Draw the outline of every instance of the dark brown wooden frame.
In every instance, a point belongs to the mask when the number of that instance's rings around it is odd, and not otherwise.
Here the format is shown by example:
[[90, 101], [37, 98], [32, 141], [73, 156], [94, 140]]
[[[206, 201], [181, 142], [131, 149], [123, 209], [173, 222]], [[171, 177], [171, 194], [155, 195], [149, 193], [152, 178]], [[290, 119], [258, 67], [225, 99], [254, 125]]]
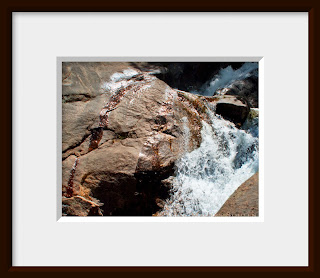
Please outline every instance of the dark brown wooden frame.
[[[66, 276], [72, 274], [83, 277], [92, 272], [108, 272], [108, 275], [115, 272], [134, 273], [144, 276], [170, 274], [176, 275], [179, 273], [184, 275], [190, 272], [193, 276], [197, 273], [214, 275], [213, 272], [223, 272], [230, 275], [240, 272], [249, 276], [256, 276], [258, 272], [272, 272], [282, 275], [288, 272], [290, 276], [305, 275], [312, 276], [319, 275], [319, 239], [315, 236], [319, 233], [319, 220], [315, 217], [319, 215], [319, 203], [315, 202], [317, 195], [319, 198], [319, 188], [315, 186], [316, 180], [315, 176], [316, 164], [316, 158], [319, 153], [319, 148], [316, 143], [319, 136], [316, 126], [316, 105], [319, 101], [319, 94], [314, 93], [319, 86], [316, 82], [316, 78], [319, 77], [316, 65], [320, 65], [319, 56], [315, 49], [320, 49], [319, 40], [319, 3], [315, 0], [299, 0], [295, 1], [279, 0], [249, 0], [239, 1], [235, 0], [227, 1], [206, 1], [200, 0], [189, 2], [178, 0], [164, 0], [157, 2], [142, 0], [100, 1], [96, 0], [86, 1], [77, 0], [33, 1], [14, 0], [1, 2], [1, 12], [0, 16], [1, 24], [1, 104], [2, 134], [1, 138], [3, 149], [1, 159], [1, 216], [2, 221], [1, 234], [1, 273], [9, 277], [14, 277], [29, 274], [36, 278], [45, 275], [62, 275]], [[303, 267], [12, 267], [12, 260], [12, 138], [12, 12], [76, 12], [90, 12], [142, 11], [151, 12], [157, 11], [196, 12], [242, 12], [309, 12], [309, 17], [309, 267]]]

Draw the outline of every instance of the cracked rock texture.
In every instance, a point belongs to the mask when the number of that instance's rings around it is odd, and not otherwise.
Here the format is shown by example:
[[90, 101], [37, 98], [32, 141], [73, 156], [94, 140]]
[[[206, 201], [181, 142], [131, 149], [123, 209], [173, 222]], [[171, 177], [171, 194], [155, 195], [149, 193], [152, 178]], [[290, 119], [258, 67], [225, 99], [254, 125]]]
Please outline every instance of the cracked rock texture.
[[[206, 117], [200, 108], [204, 106], [203, 100], [189, 93], [176, 91], [152, 74], [152, 69], [141, 70], [129, 63], [82, 63], [72, 62], [63, 64], [62, 98], [63, 102], [63, 124], [62, 155], [63, 181], [64, 211], [66, 215], [74, 215], [74, 211], [79, 211], [79, 206], [85, 206], [85, 202], [68, 201], [68, 198], [82, 197], [89, 202], [99, 203], [99, 211], [95, 215], [151, 215], [159, 209], [160, 200], [165, 199], [168, 195], [169, 186], [164, 186], [162, 182], [173, 174], [174, 161], [186, 151], [190, 151], [199, 146], [201, 139], [201, 120]], [[83, 208], [81, 216], [89, 215], [90, 210]], [[191, 137], [186, 141], [184, 136], [187, 128]], [[76, 205], [78, 209], [71, 209]]]

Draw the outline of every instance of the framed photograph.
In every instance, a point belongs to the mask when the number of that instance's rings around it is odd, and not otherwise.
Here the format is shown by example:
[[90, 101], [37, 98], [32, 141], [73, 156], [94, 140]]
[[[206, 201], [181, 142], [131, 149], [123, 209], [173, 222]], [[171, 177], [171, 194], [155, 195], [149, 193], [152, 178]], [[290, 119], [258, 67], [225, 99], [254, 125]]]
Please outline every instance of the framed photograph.
[[62, 159], [62, 182], [58, 187], [62, 197], [57, 205], [59, 221], [70, 221], [64, 216], [106, 216], [126, 221], [128, 217], [138, 217], [137, 221], [148, 221], [147, 217], [175, 217], [169, 221], [189, 221], [188, 217], [197, 217], [197, 221], [220, 221], [211, 217], [229, 217], [232, 222], [237, 217], [255, 217], [254, 221], [263, 221], [263, 214], [259, 205], [259, 178], [259, 133], [259, 102], [263, 103], [263, 88], [259, 88], [259, 66], [263, 67], [262, 58], [214, 58], [170, 58], [150, 58], [146, 61], [142, 58], [83, 58], [58, 58], [58, 85], [61, 101], [62, 137]]
[[4, 6], [6, 45], [3, 65], [6, 89], [3, 112], [9, 120], [4, 128], [10, 136], [4, 143], [7, 160], [4, 166], [6, 179], [5, 196], [2, 212], [7, 224], [3, 241], [4, 247], [3, 272], [56, 271], [66, 274], [73, 272], [158, 272], [272, 271], [281, 273], [296, 271], [314, 273], [318, 247], [314, 242], [316, 212], [314, 180], [315, 116], [315, 64], [319, 58], [315, 56], [316, 36], [314, 2], [307, 9], [302, 2], [293, 7], [278, 1], [272, 5], [266, 2], [254, 6], [250, 3], [225, 7], [220, 4], [194, 4], [178, 8], [172, 4], [146, 5], [142, 3], [128, 4], [126, 9], [113, 4], [70, 7], [61, 4]]

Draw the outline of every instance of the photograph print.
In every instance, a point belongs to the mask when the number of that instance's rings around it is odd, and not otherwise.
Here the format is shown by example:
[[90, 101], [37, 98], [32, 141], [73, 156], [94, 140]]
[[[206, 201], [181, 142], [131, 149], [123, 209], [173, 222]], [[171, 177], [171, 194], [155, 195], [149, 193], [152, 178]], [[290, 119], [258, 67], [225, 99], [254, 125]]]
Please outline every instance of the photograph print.
[[259, 217], [259, 62], [85, 62], [63, 61], [62, 69], [62, 216], [85, 216], [176, 217]]

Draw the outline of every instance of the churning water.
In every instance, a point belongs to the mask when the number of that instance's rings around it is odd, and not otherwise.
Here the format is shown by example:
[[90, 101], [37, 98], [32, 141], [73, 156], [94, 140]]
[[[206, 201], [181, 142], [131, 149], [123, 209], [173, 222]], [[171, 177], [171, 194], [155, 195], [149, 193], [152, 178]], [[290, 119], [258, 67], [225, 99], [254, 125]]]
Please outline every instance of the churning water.
[[231, 85], [232, 85], [234, 81], [238, 80], [242, 80], [247, 78], [251, 76], [255, 76], [257, 75], [258, 63], [256, 62], [247, 62], [242, 65], [239, 69], [235, 70], [230, 66], [227, 67], [220, 70], [218, 74], [210, 81], [203, 85], [200, 91], [199, 91], [195, 93], [200, 94], [206, 96], [210, 96], [214, 95], [217, 90], [223, 88], [227, 88]]
[[233, 124], [210, 111], [211, 125], [203, 121], [201, 134], [202, 138], [202, 142], [199, 148], [189, 153], [187, 153], [176, 162], [176, 174], [173, 183], [172, 196], [166, 203], [161, 214], [168, 216], [214, 216], [229, 197], [241, 184], [258, 171], [259, 163], [259, 143], [257, 135], [257, 115], [255, 121], [247, 122], [246, 129], [238, 129]]

